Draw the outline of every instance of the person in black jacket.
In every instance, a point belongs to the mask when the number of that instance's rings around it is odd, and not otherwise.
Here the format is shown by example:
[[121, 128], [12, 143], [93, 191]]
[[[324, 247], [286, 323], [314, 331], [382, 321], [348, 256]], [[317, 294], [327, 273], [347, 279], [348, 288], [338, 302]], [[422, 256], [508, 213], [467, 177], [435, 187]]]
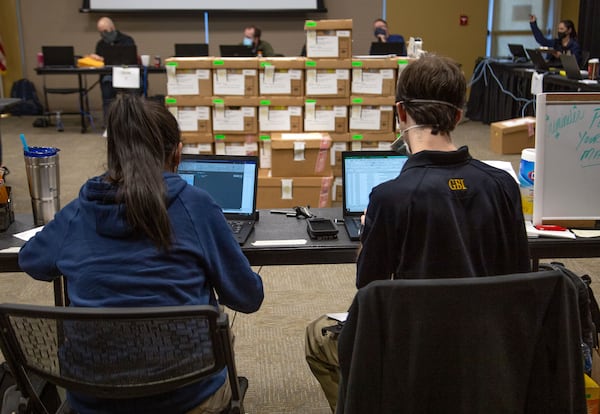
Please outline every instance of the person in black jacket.
[[[97, 29], [100, 34], [101, 38], [96, 44], [95, 53], [90, 56], [97, 60], [104, 61], [104, 56], [107, 49], [116, 46], [126, 46], [135, 45], [134, 39], [130, 36], [117, 30], [113, 20], [107, 17], [101, 17], [97, 23]], [[110, 104], [116, 96], [116, 92], [112, 85], [112, 75], [101, 75], [100, 84], [102, 94], [104, 119], [106, 118]]]
[[[466, 93], [466, 80], [458, 65], [453, 60], [433, 55], [425, 55], [407, 66], [401, 73], [396, 94], [396, 106], [402, 129], [401, 134], [411, 155], [396, 178], [376, 186], [371, 192], [361, 235], [362, 246], [357, 262], [356, 288], [360, 289], [375, 280], [404, 279], [451, 278], [499, 275], [530, 271], [529, 252], [518, 183], [506, 172], [474, 159], [466, 146], [458, 148], [452, 141], [451, 134], [461, 117]], [[330, 334], [323, 335], [322, 329], [335, 323], [326, 317], [321, 317], [307, 327], [306, 344], [306, 360], [320, 383], [334, 412], [338, 393], [339, 373], [337, 337]]]

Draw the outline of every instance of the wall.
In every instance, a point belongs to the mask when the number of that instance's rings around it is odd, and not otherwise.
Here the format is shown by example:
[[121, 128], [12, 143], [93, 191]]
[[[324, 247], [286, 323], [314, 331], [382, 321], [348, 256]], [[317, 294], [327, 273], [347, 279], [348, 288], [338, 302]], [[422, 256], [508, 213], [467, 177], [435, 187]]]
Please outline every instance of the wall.
[[20, 57], [18, 36], [17, 35], [18, 31], [16, 17], [16, 4], [15, 0], [0, 0], [0, 36], [2, 39], [7, 62], [7, 72], [2, 77], [4, 96], [7, 97], [10, 95], [10, 90], [12, 83], [22, 77], [22, 70]]

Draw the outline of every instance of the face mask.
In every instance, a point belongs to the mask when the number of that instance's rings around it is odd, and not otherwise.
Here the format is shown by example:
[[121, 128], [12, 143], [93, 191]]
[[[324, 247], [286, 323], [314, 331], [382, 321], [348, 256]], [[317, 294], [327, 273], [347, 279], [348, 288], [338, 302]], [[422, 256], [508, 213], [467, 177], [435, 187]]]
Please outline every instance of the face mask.
[[565, 32], [558, 32], [558, 39], [562, 40], [563, 39], [567, 36], [567, 33]]
[[246, 46], [252, 46], [253, 44], [253, 40], [251, 39], [252, 38], [244, 37], [243, 41], [243, 45]]
[[379, 27], [375, 29], [374, 33], [375, 37], [377, 37], [381, 35], [385, 36], [386, 34], [386, 33], [385, 29]]
[[105, 42], [109, 44], [114, 42], [115, 40], [116, 42], [117, 35], [117, 31], [112, 31], [108, 32], [104, 31], [102, 33], [101, 31], [101, 36], [104, 41]]

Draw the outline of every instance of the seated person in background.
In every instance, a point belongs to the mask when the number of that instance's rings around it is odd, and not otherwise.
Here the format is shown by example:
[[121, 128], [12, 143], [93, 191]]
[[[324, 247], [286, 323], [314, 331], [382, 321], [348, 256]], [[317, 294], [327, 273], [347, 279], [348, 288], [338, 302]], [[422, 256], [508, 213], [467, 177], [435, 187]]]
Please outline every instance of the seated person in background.
[[[95, 53], [90, 56], [98, 60], [104, 61], [105, 50], [114, 46], [122, 46], [135, 45], [135, 41], [132, 37], [125, 34], [116, 29], [114, 22], [109, 17], [101, 17], [97, 23], [97, 29], [102, 38], [96, 43]], [[116, 96], [116, 92], [112, 85], [112, 75], [101, 75], [100, 82], [103, 104], [104, 121], [108, 114], [108, 109], [110, 104]]]
[[[108, 115], [107, 138], [107, 170], [103, 175], [90, 179], [83, 185], [78, 198], [67, 205], [38, 233], [25, 244], [18, 255], [21, 268], [35, 279], [49, 281], [64, 275], [72, 307], [137, 307], [221, 304], [240, 312], [249, 313], [257, 310], [263, 301], [263, 287], [261, 277], [253, 272], [223, 215], [221, 209], [205, 191], [186, 183], [176, 172], [182, 149], [177, 121], [162, 104], [145, 99], [135, 94], [122, 94], [115, 98]], [[219, 412], [229, 404], [231, 393], [226, 370], [208, 379], [164, 394], [125, 400], [98, 399], [68, 391], [67, 396], [72, 407], [80, 413], [151, 413], [186, 412], [200, 406], [208, 412]]]
[[406, 45], [405, 40], [403, 36], [398, 34], [389, 34], [389, 32], [386, 20], [380, 18], [373, 21], [374, 34], [378, 42], [383, 43], [404, 43], [403, 51], [402, 55], [406, 55]]
[[557, 30], [557, 38], [546, 38], [540, 30], [537, 24], [537, 19], [535, 15], [530, 15], [530, 27], [536, 41], [542, 46], [554, 49], [551, 53], [552, 57], [551, 61], [556, 64], [560, 65], [560, 54], [570, 54], [575, 56], [579, 65], [582, 64], [581, 48], [577, 40], [577, 33], [573, 21], [569, 20], [561, 20], [558, 25]]
[[260, 57], [270, 57], [275, 56], [274, 50], [271, 44], [261, 39], [261, 31], [258, 27], [254, 26], [249, 26], [244, 29], [244, 37], [242, 43], [244, 45], [252, 48], [253, 54]]
[[[378, 185], [371, 192], [361, 235], [361, 247], [357, 262], [356, 288], [360, 289], [374, 280], [432, 278], [455, 278], [498, 275], [530, 271], [528, 243], [522, 211], [520, 190], [514, 179], [506, 172], [474, 159], [466, 146], [457, 148], [450, 135], [460, 120], [466, 93], [466, 80], [458, 65], [449, 59], [432, 55], [424, 55], [407, 66], [401, 73], [396, 94], [396, 106], [402, 129], [401, 134], [411, 154], [397, 178]], [[333, 412], [337, 404], [339, 373], [337, 334], [328, 332], [324, 335], [322, 329], [334, 325], [334, 321], [324, 316], [309, 324], [306, 331], [305, 354], [309, 366], [325, 393]]]

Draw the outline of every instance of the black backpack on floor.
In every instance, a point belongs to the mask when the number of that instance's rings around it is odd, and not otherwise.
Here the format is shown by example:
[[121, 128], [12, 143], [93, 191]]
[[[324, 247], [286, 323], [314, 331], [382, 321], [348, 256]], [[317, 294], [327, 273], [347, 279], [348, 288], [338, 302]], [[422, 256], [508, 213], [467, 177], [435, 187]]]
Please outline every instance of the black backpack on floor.
[[11, 97], [21, 99], [22, 101], [10, 107], [9, 112], [13, 115], [17, 116], [26, 115], [43, 115], [43, 106], [38, 98], [35, 86], [29, 79], [21, 79], [13, 83], [11, 90]]

